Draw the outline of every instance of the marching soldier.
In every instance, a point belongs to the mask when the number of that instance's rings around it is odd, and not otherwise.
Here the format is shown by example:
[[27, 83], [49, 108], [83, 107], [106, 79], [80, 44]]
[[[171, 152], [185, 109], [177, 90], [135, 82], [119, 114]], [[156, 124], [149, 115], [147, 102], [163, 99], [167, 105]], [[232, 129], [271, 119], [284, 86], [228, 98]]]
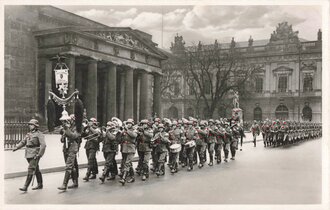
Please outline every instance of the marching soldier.
[[210, 119], [209, 122], [209, 132], [207, 140], [207, 145], [210, 161], [208, 165], [211, 166], [213, 166], [214, 156], [214, 151], [216, 139], [216, 135], [217, 135], [215, 123], [213, 119]]
[[167, 146], [170, 142], [168, 133], [166, 133], [164, 129], [165, 129], [163, 124], [159, 124], [158, 127], [159, 131], [153, 138], [153, 143], [155, 146], [155, 155], [157, 163], [155, 168], [157, 177], [158, 176], [166, 174], [165, 173], [165, 168], [164, 163], [165, 165], [165, 159], [167, 152]]
[[207, 123], [207, 122], [203, 120], [200, 123], [200, 129], [197, 129], [198, 136], [196, 138], [196, 149], [199, 159], [199, 163], [198, 167], [201, 168], [205, 165], [204, 164], [206, 158], [204, 157], [207, 145], [207, 140], [209, 133], [207, 127], [206, 129]]
[[[171, 141], [171, 145], [181, 145], [182, 130], [178, 127], [177, 121], [173, 121], [172, 124], [172, 128], [169, 132], [169, 140]], [[178, 166], [179, 152], [174, 152], [170, 151], [170, 154], [169, 159], [171, 172], [172, 174], [177, 172], [178, 168]], [[182, 146], [181, 149], [182, 151]]]
[[231, 155], [231, 157], [232, 155], [231, 160], [235, 160], [235, 156], [238, 145], [238, 140], [240, 136], [239, 126], [236, 122], [232, 127], [232, 134], [230, 146]]
[[106, 175], [107, 176], [110, 172], [110, 176], [109, 180], [114, 180], [116, 176], [118, 173], [117, 164], [115, 158], [116, 154], [118, 151], [118, 140], [119, 142], [118, 135], [118, 131], [116, 131], [116, 126], [114, 122], [109, 121], [108, 123], [107, 121], [107, 126], [102, 132], [103, 141], [103, 145], [102, 149], [104, 156], [105, 160], [105, 164], [102, 175], [102, 176], [98, 178], [104, 183]]
[[20, 141], [18, 145], [13, 149], [13, 153], [14, 152], [26, 145], [25, 154], [25, 158], [26, 158], [29, 165], [28, 166], [28, 173], [25, 184], [22, 188], [18, 189], [22, 191], [27, 191], [28, 188], [32, 180], [34, 174], [36, 177], [38, 184], [36, 187], [32, 188], [32, 190], [36, 190], [44, 188], [43, 187], [43, 182], [42, 175], [39, 168], [39, 162], [40, 158], [44, 155], [45, 151], [46, 145], [44, 138], [44, 135], [39, 130], [39, 124], [38, 120], [34, 119], [32, 119], [28, 122], [29, 126], [29, 130], [30, 130], [22, 141]]
[[228, 122], [224, 122], [224, 135], [223, 139], [224, 145], [223, 149], [224, 149], [225, 158], [224, 161], [227, 162], [228, 162], [228, 157], [230, 148], [230, 144], [232, 136], [232, 131], [230, 127]]
[[[63, 153], [66, 166], [65, 167], [65, 174], [62, 186], [57, 188], [60, 190], [66, 191], [67, 189], [76, 188], [78, 187], [78, 166], [76, 154], [78, 152], [81, 141], [81, 137], [80, 133], [77, 132], [76, 127], [74, 120], [74, 115], [69, 116], [63, 116], [59, 119], [62, 123], [61, 135], [61, 141], [63, 144]], [[70, 175], [74, 184], [68, 187], [67, 185], [70, 178]]]
[[123, 162], [122, 167], [123, 165], [122, 172], [123, 170], [122, 176], [119, 182], [123, 185], [126, 183], [126, 179], [128, 176], [130, 180], [127, 180], [128, 183], [131, 183], [135, 181], [134, 172], [132, 164], [132, 160], [133, 160], [136, 148], [135, 145], [136, 141], [137, 133], [133, 128], [134, 123], [133, 119], [129, 119], [126, 121], [126, 125], [121, 135], [120, 139], [121, 144], [122, 160]]
[[224, 127], [223, 129], [220, 125], [220, 122], [221, 121], [217, 120], [215, 121], [216, 125], [214, 129], [215, 134], [216, 138], [215, 147], [215, 155], [217, 163], [218, 164], [220, 164], [222, 160], [221, 157], [221, 151], [223, 143], [224, 133]]
[[251, 132], [253, 136], [253, 139], [254, 147], [256, 147], [256, 139], [258, 135], [259, 137], [260, 131], [259, 125], [258, 125], [256, 120], [254, 120], [254, 122], [250, 129]]
[[83, 136], [83, 138], [84, 136], [86, 141], [85, 145], [86, 155], [88, 159], [88, 166], [86, 176], [82, 179], [89, 182], [89, 179], [94, 179], [96, 178], [96, 174], [98, 174], [98, 166], [96, 158], [96, 154], [99, 149], [99, 139], [101, 136], [101, 131], [98, 127], [98, 123], [96, 119], [97, 118], [91, 118], [87, 126], [84, 131]]
[[186, 165], [188, 165], [188, 169], [186, 170], [190, 171], [193, 170], [194, 160], [194, 153], [196, 146], [196, 138], [198, 134], [194, 127], [193, 128], [193, 123], [192, 121], [188, 121], [188, 127], [185, 131], [185, 142], [186, 158], [185, 163], [186, 161]]
[[149, 179], [149, 161], [151, 157], [151, 150], [152, 152], [151, 144], [151, 140], [153, 136], [153, 131], [149, 126], [149, 121], [145, 119], [140, 121], [140, 125], [141, 123], [142, 128], [137, 138], [138, 147], [139, 161], [138, 171], [136, 172], [141, 173], [142, 171], [142, 181], [145, 181], [148, 177]]

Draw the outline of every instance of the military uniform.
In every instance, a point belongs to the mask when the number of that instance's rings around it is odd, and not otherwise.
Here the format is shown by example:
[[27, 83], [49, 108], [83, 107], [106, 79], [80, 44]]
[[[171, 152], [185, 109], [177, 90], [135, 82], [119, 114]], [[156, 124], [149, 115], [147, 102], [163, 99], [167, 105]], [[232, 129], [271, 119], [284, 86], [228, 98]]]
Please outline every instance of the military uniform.
[[232, 136], [232, 131], [229, 126], [228, 124], [225, 124], [223, 139], [224, 145], [223, 150], [224, 148], [225, 160], [223, 161], [227, 162], [228, 161], [228, 157], [229, 153], [231, 140]]
[[217, 134], [216, 129], [217, 129], [215, 125], [212, 124], [208, 130], [209, 130], [207, 141], [207, 145], [209, 156], [210, 162], [209, 160], [209, 165], [211, 166], [213, 165], [214, 157], [215, 144], [217, 140], [216, 139]]
[[[137, 138], [137, 147], [139, 158], [138, 169], [137, 173], [142, 173], [142, 179], [143, 181], [150, 176], [149, 175], [149, 161], [151, 157], [151, 150], [152, 152], [151, 144], [151, 140], [153, 136], [153, 130], [150, 128], [145, 128], [141, 130], [140, 133]], [[141, 121], [143, 123], [149, 123], [147, 122]]]
[[254, 147], [256, 147], [256, 139], [259, 134], [260, 134], [260, 130], [259, 126], [255, 121], [253, 125], [252, 125], [250, 130], [253, 136], [253, 139]]
[[230, 144], [230, 149], [232, 158], [230, 159], [235, 160], [236, 151], [238, 146], [238, 140], [240, 136], [240, 134], [239, 127], [236, 125], [235, 124], [232, 128], [232, 136]]
[[103, 145], [102, 150], [105, 160], [105, 164], [102, 175], [99, 179], [103, 182], [104, 182], [106, 175], [107, 177], [110, 172], [111, 176], [110, 179], [113, 180], [118, 173], [117, 163], [115, 159], [115, 157], [118, 151], [119, 137], [117, 136], [121, 135], [117, 132], [114, 132], [115, 123], [109, 122], [107, 124], [107, 129], [103, 134]]
[[[180, 144], [181, 146], [181, 140], [182, 130], [180, 128], [176, 127], [174, 129], [169, 132], [169, 140], [172, 142], [170, 143], [171, 145], [176, 144]], [[169, 157], [169, 162], [171, 170], [171, 173], [173, 173], [177, 172], [178, 168], [179, 152], [177, 153], [170, 152]], [[181, 149], [182, 151], [182, 146]]]
[[66, 166], [65, 167], [65, 174], [62, 187], [57, 188], [61, 190], [66, 190], [67, 186], [70, 176], [71, 176], [73, 183], [73, 185], [68, 187], [70, 188], [74, 188], [78, 187], [78, 166], [77, 159], [76, 155], [79, 149], [81, 135], [77, 132], [76, 127], [74, 123], [70, 123], [72, 124], [64, 125], [61, 131], [62, 136], [61, 137], [61, 141], [63, 144], [63, 153]]
[[[122, 178], [120, 181], [123, 185], [125, 184], [127, 176], [131, 177], [128, 181], [129, 183], [135, 181], [134, 174], [134, 172], [132, 164], [132, 160], [133, 160], [136, 148], [135, 144], [136, 142], [137, 133], [134, 131], [132, 127], [130, 128], [126, 128], [121, 134], [120, 140], [121, 144], [122, 162]], [[128, 119], [127, 123], [133, 123], [133, 120], [129, 121]]]
[[155, 157], [157, 162], [156, 167], [155, 166], [157, 176], [166, 174], [165, 173], [165, 165], [164, 167], [165, 162], [165, 158], [167, 154], [167, 146], [170, 142], [168, 137], [168, 133], [167, 133], [164, 131], [160, 131], [152, 138], [154, 139], [153, 143], [155, 146]]
[[12, 151], [15, 151], [25, 146], [25, 157], [28, 163], [28, 173], [24, 187], [20, 188], [21, 191], [26, 191], [30, 184], [32, 180], [33, 175], [35, 174], [37, 179], [38, 185], [37, 187], [33, 188], [33, 190], [38, 189], [42, 189], [43, 187], [43, 182], [42, 175], [39, 168], [39, 162], [40, 158], [44, 155], [46, 147], [45, 139], [43, 133], [38, 130], [39, 124], [37, 120], [33, 119], [29, 121], [29, 125], [34, 125], [35, 127], [28, 133], [27, 134], [23, 140], [19, 142], [15, 149]]
[[208, 135], [209, 135], [208, 128], [207, 130], [204, 126], [202, 129], [198, 129], [197, 131], [198, 135], [196, 138], [196, 151], [199, 157], [199, 168], [202, 168], [204, 164], [206, 158], [205, 155], [205, 151], [206, 151]]
[[215, 133], [216, 137], [215, 150], [215, 155], [217, 162], [217, 164], [221, 163], [221, 154], [222, 146], [224, 142], [224, 129], [219, 126], [221, 128], [217, 128], [214, 130], [216, 134]]
[[[187, 155], [185, 162], [186, 164], [184, 165], [188, 165], [188, 171], [193, 170], [194, 158], [194, 154], [196, 146], [188, 147], [186, 144], [184, 148], [186, 151], [186, 157]], [[187, 143], [189, 141], [196, 141], [198, 133], [197, 132], [193, 127], [188, 127], [185, 131], [185, 143]]]
[[[86, 128], [86, 129], [83, 134], [83, 137], [87, 137], [86, 142], [84, 147], [86, 152], [86, 154], [88, 161], [88, 166], [86, 175], [84, 179], [85, 181], [89, 181], [90, 178], [95, 179], [96, 178], [96, 174], [98, 174], [98, 166], [96, 156], [97, 151], [99, 151], [99, 145], [101, 137], [101, 131], [96, 125], [96, 120], [92, 120], [90, 121], [94, 124]], [[92, 174], [92, 177], [89, 176]]]

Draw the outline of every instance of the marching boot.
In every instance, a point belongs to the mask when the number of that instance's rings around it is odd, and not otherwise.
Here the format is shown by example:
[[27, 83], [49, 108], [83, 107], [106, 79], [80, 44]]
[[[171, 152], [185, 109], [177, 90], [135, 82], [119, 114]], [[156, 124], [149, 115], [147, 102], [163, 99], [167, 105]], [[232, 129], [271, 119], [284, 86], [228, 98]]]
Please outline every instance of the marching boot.
[[119, 181], [122, 185], [125, 185], [127, 175], [127, 171], [124, 171], [122, 177]]
[[135, 181], [134, 172], [133, 167], [130, 167], [129, 175], [130, 177], [127, 182], [127, 183], [131, 183]]
[[92, 174], [89, 178], [90, 179], [96, 179], [96, 174]]
[[115, 174], [111, 173], [110, 177], [106, 180], [110, 180], [108, 181], [112, 180], [115, 180], [116, 176]]
[[210, 155], [210, 163], [207, 165], [212, 166], [213, 166], [213, 158], [214, 160], [213, 155]]
[[78, 188], [78, 174], [76, 170], [74, 169], [72, 172], [71, 176], [72, 178], [73, 184], [67, 187], [69, 188], [67, 189]]
[[36, 190], [43, 189], [43, 181], [41, 172], [39, 171], [40, 172], [36, 173], [36, 177], [38, 185], [36, 187], [32, 188], [32, 190]]
[[108, 173], [109, 175], [109, 170], [107, 169], [105, 169], [100, 178], [99, 176], [99, 178], [102, 182], [103, 184], [107, 175]]
[[18, 189], [25, 192], [26, 192], [32, 180], [33, 175], [32, 174], [28, 174], [26, 180], [26, 181], [23, 187], [21, 188]]
[[89, 176], [91, 175], [91, 171], [88, 167], [86, 174], [86, 176], [82, 179], [87, 182], [89, 181]]
[[67, 189], [67, 185], [70, 178], [70, 172], [68, 171], [66, 171], [65, 174], [62, 186], [57, 188], [60, 190], [66, 191]]

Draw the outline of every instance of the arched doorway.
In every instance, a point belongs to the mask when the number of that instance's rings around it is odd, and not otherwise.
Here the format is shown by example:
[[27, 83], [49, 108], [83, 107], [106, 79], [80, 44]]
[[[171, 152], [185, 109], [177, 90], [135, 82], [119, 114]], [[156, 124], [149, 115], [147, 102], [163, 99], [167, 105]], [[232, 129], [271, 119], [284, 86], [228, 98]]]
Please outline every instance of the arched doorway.
[[288, 119], [288, 108], [284, 105], [282, 104], [278, 106], [275, 111], [275, 115], [277, 119], [284, 120]]
[[312, 110], [309, 106], [305, 106], [302, 111], [303, 116], [302, 117], [303, 120], [307, 121], [311, 121], [312, 119]]
[[262, 121], [262, 109], [260, 107], [256, 107], [254, 110], [254, 120], [261, 121]]
[[169, 118], [170, 118], [178, 119], [178, 109], [174, 106], [173, 106], [169, 108], [168, 113]]
[[192, 116], [193, 118], [194, 116], [194, 112], [193, 108], [188, 108], [187, 111], [186, 117]]

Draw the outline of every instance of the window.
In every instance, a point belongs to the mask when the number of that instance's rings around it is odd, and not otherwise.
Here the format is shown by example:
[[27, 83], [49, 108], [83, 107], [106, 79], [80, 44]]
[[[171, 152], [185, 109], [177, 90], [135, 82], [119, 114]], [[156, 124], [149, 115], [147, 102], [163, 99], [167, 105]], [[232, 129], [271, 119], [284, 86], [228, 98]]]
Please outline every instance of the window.
[[261, 93], [263, 90], [263, 78], [257, 78], [256, 81], [256, 91], [257, 93]]
[[307, 121], [311, 121], [312, 119], [312, 110], [309, 106], [305, 106], [302, 111], [303, 117], [302, 115], [303, 120]]
[[284, 105], [282, 104], [280, 105], [276, 108], [275, 115], [277, 119], [284, 120], [288, 119], [288, 108]]
[[174, 85], [173, 89], [174, 95], [177, 96], [180, 94], [180, 86], [179, 82], [174, 82], [173, 87]]
[[313, 90], [313, 76], [310, 74], [305, 74], [303, 85], [303, 90], [304, 92], [308, 92]]
[[262, 121], [262, 109], [260, 107], [256, 107], [254, 110], [254, 120], [261, 121]]
[[280, 76], [278, 82], [278, 91], [281, 92], [286, 92], [287, 90], [287, 76]]

